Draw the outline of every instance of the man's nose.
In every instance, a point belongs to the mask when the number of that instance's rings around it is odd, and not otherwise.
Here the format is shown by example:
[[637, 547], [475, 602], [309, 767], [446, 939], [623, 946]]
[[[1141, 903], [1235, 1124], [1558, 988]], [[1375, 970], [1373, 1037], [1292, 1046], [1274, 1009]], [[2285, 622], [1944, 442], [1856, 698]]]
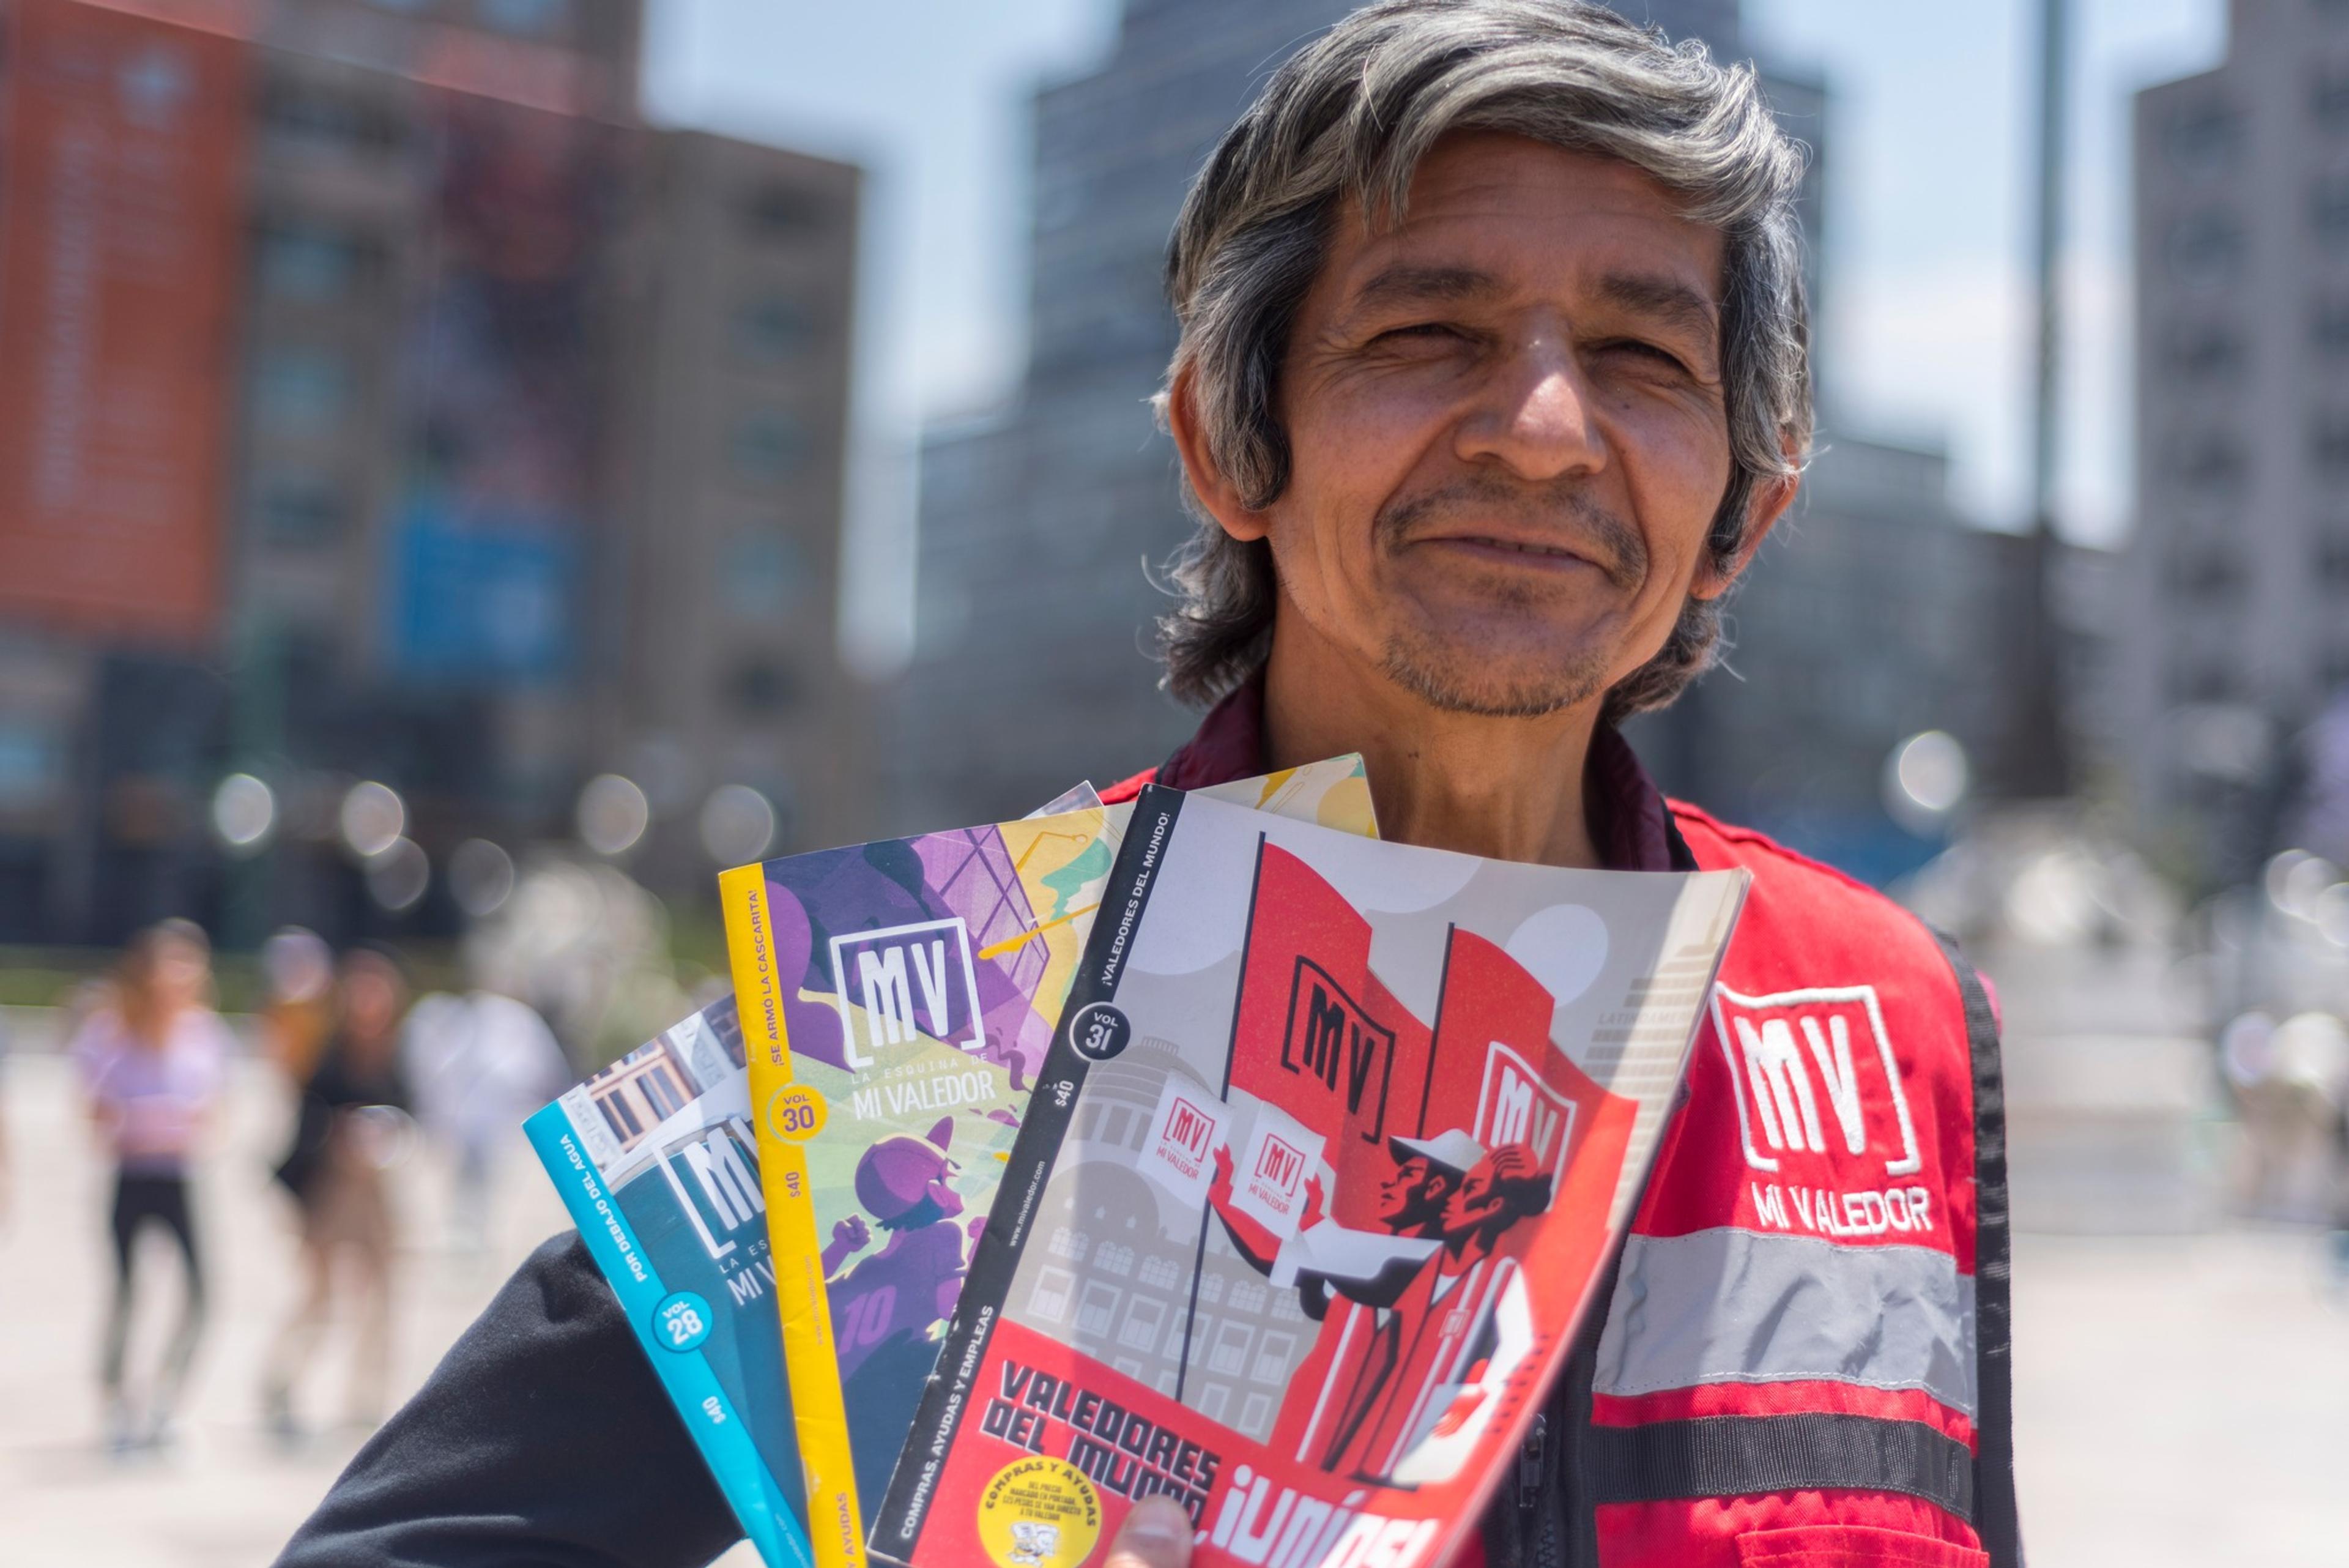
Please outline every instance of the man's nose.
[[1538, 482], [1598, 472], [1609, 462], [1606, 442], [1595, 414], [1594, 390], [1569, 343], [1561, 336], [1544, 332], [1529, 337], [1493, 362], [1485, 389], [1459, 428], [1456, 448], [1464, 461], [1499, 462], [1523, 479]]

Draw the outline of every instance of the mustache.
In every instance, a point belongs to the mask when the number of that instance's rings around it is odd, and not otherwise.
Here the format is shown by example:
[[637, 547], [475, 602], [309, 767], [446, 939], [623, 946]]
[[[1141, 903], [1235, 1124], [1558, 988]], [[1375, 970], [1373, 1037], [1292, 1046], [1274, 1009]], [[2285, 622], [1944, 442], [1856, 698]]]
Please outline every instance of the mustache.
[[1595, 500], [1580, 482], [1532, 486], [1514, 484], [1493, 476], [1478, 476], [1453, 483], [1381, 508], [1373, 520], [1373, 541], [1383, 551], [1398, 550], [1427, 524], [1466, 511], [1485, 519], [1505, 518], [1524, 523], [1543, 540], [1582, 556], [1599, 569], [1614, 587], [1629, 591], [1643, 581], [1649, 571], [1648, 549], [1640, 531]]

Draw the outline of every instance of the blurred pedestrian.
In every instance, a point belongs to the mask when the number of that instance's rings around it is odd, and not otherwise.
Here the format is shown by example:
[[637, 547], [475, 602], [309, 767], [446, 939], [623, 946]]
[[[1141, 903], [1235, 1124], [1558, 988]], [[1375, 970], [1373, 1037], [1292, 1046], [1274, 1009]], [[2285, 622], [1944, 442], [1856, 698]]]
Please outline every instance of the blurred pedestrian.
[[[116, 1451], [166, 1442], [205, 1318], [204, 1278], [190, 1199], [189, 1166], [197, 1143], [220, 1098], [233, 1038], [213, 1008], [210, 945], [202, 929], [185, 919], [167, 919], [139, 933], [125, 950], [111, 997], [91, 1009], [73, 1034], [69, 1051], [88, 1095], [89, 1110], [117, 1167], [110, 1224], [117, 1279], [104, 1336], [101, 1372], [108, 1445]], [[180, 1247], [185, 1283], [182, 1310], [142, 1409], [129, 1391], [124, 1365], [137, 1284], [137, 1238], [150, 1225], [160, 1226]]]
[[264, 1369], [262, 1394], [265, 1419], [281, 1437], [295, 1438], [302, 1431], [294, 1410], [294, 1392], [327, 1326], [338, 1293], [347, 1296], [355, 1322], [348, 1411], [355, 1423], [370, 1427], [380, 1419], [388, 1383], [394, 1227], [386, 1173], [402, 1159], [413, 1136], [398, 1044], [410, 987], [398, 961], [385, 950], [360, 947], [345, 955], [339, 971], [339, 1013], [303, 1092], [292, 1147], [274, 1172], [298, 1204], [304, 1293], [275, 1343]]
[[454, 1159], [450, 1224], [451, 1248], [471, 1257], [485, 1256], [489, 1246], [490, 1200], [498, 1154], [503, 1146], [518, 1139], [521, 1121], [572, 1082], [568, 1061], [553, 1032], [538, 1012], [523, 1002], [485, 988], [464, 996], [437, 995], [419, 1000], [410, 1017], [403, 1055], [422, 1129], [450, 1150]]
[[290, 925], [280, 929], [263, 943], [259, 961], [265, 992], [260, 1011], [264, 1047], [296, 1087], [308, 1082], [335, 1020], [333, 951], [324, 939], [305, 928]]

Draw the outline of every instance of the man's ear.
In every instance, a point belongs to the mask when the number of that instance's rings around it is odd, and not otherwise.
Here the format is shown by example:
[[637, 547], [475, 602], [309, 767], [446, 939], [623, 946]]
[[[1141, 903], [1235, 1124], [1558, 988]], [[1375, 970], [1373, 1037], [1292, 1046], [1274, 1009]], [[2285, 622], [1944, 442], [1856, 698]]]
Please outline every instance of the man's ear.
[[1742, 576], [1775, 524], [1785, 513], [1800, 491], [1799, 472], [1773, 477], [1756, 484], [1748, 501], [1748, 524], [1745, 537], [1733, 561], [1724, 570], [1715, 566], [1708, 556], [1700, 562], [1690, 589], [1693, 597], [1708, 600], [1721, 597]]
[[1196, 372], [1186, 364], [1175, 376], [1168, 389], [1165, 414], [1187, 481], [1205, 510], [1230, 537], [1244, 543], [1264, 539], [1268, 528], [1264, 514], [1246, 506], [1240, 493], [1216, 462], [1196, 410]]

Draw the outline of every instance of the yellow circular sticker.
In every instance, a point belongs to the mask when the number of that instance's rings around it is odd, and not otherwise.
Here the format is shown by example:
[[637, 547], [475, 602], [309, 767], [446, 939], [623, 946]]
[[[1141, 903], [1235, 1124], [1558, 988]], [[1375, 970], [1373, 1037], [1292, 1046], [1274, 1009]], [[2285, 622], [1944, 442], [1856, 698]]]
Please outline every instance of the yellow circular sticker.
[[977, 1511], [979, 1541], [999, 1568], [1078, 1568], [1100, 1538], [1102, 1516], [1100, 1497], [1089, 1479], [1074, 1466], [1060, 1459], [1038, 1456], [1015, 1460], [996, 1474], [984, 1490]]
[[796, 1141], [811, 1138], [822, 1130], [828, 1114], [823, 1097], [810, 1086], [797, 1083], [785, 1085], [769, 1100], [767, 1120], [770, 1130], [778, 1137]]

